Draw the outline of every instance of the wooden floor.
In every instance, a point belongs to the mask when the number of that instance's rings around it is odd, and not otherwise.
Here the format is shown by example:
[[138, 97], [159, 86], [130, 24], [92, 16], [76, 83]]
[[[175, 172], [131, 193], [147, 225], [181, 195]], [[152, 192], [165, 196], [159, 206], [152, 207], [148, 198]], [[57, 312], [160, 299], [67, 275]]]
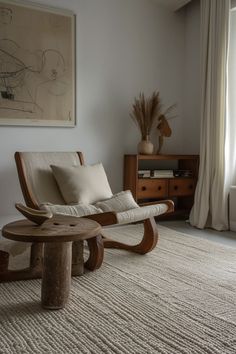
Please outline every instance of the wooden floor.
[[158, 222], [162, 225], [177, 231], [192, 235], [197, 237], [202, 238], [209, 240], [226, 245], [233, 247], [236, 247], [236, 232], [228, 231], [222, 231], [222, 232], [210, 229], [207, 229], [201, 230], [191, 226], [189, 223], [183, 220], [175, 220], [171, 221], [164, 221]]

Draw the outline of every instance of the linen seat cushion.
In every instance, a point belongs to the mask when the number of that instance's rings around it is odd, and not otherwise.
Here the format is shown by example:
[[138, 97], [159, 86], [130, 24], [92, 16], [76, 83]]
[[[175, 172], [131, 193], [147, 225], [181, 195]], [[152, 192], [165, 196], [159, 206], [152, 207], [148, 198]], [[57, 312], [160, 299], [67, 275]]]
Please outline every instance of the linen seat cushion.
[[[139, 207], [139, 206], [128, 210], [122, 211], [116, 213], [117, 219], [118, 224], [124, 224], [141, 221], [153, 217], [163, 214], [168, 210], [168, 206], [165, 204], [159, 203], [161, 204], [156, 204], [147, 206]], [[55, 205], [48, 203], [44, 203], [46, 204], [41, 204], [40, 208], [44, 210], [48, 210], [55, 214], [59, 214], [75, 216], [80, 217], [88, 215], [96, 214], [105, 212], [100, 208], [99, 208], [94, 205], [85, 205], [81, 203], [77, 205]]]
[[135, 201], [132, 194], [130, 190], [126, 190], [128, 191], [123, 191], [114, 195], [110, 198], [106, 200], [102, 201], [96, 203], [95, 206], [99, 208], [104, 212], [108, 212], [112, 211], [119, 212], [123, 212], [131, 209], [138, 208], [139, 206]]
[[106, 212], [115, 212], [117, 213], [127, 211], [135, 208], [139, 208], [139, 205], [135, 201], [132, 195], [131, 191], [127, 190], [128, 191], [123, 191], [114, 195], [110, 198], [106, 200], [97, 203], [93, 205], [81, 203], [72, 205], [57, 205], [50, 203], [42, 203], [39, 208], [45, 210], [52, 212], [54, 214], [65, 214], [73, 216], [78, 216], [78, 217], [95, 214]]
[[159, 203], [161, 204], [157, 204], [140, 207], [133, 209], [128, 210], [123, 212], [117, 213], [117, 216], [118, 224], [124, 224], [142, 221], [149, 218], [158, 216], [165, 213], [168, 209], [168, 206], [165, 204]]
[[[116, 213], [118, 224], [124, 224], [136, 222], [140, 221], [163, 214], [167, 211], [168, 207], [165, 203], [140, 207], [121, 212]], [[49, 210], [55, 214], [60, 214], [80, 217], [88, 215], [96, 214], [104, 212], [102, 210], [91, 205], [84, 207], [86, 208], [81, 208], [81, 205], [57, 205], [41, 204], [40, 208], [45, 210]]]
[[86, 205], [82, 203], [80, 203], [76, 205], [57, 205], [49, 203], [44, 203], [40, 205], [40, 209], [52, 212], [54, 214], [58, 214], [74, 216], [80, 217], [88, 215], [103, 213], [103, 210], [93, 205]]
[[84, 166], [70, 166], [72, 167], [52, 165], [51, 166], [52, 171], [64, 199], [67, 204], [76, 204], [80, 203], [89, 204], [93, 204], [99, 201], [112, 197], [112, 192], [103, 166], [100, 162], [99, 164]]

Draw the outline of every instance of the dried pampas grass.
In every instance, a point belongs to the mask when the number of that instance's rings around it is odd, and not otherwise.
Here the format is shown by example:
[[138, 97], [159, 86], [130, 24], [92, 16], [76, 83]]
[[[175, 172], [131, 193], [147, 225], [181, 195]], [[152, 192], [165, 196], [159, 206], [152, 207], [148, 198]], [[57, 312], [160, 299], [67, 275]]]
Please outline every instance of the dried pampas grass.
[[150, 133], [154, 124], [156, 118], [159, 117], [161, 110], [161, 101], [159, 96], [159, 92], [153, 92], [152, 96], [148, 98], [145, 98], [144, 94], [140, 92], [139, 99], [135, 98], [135, 101], [132, 107], [132, 113], [130, 114], [132, 118], [138, 127], [140, 131], [142, 138], [142, 140], [145, 140], [148, 135], [150, 135]]

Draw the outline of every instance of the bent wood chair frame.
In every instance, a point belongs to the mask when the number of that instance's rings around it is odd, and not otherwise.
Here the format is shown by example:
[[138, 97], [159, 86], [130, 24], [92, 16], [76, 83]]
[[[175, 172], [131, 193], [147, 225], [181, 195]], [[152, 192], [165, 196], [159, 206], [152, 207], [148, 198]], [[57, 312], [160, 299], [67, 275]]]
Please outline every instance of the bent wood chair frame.
[[[143, 220], [144, 226], [144, 233], [141, 242], [135, 245], [130, 245], [107, 238], [102, 235], [102, 243], [90, 240], [89, 239], [88, 246], [90, 254], [88, 259], [84, 266], [90, 270], [95, 270], [101, 266], [103, 254], [101, 248], [109, 248], [122, 249], [141, 254], [146, 254], [154, 249], [158, 241], [158, 232], [156, 223], [154, 217], [153, 217]], [[5, 281], [40, 278], [42, 275], [42, 244], [37, 243], [33, 243], [31, 247], [30, 264], [29, 268], [21, 270], [13, 271], [7, 269], [8, 265], [6, 252], [0, 251], [0, 282]], [[27, 181], [24, 160], [21, 152], [15, 152], [15, 158], [19, 180], [26, 205], [31, 208], [39, 209], [38, 203], [31, 189], [31, 187]], [[113, 225], [118, 223], [116, 212], [104, 212], [104, 213], [85, 216], [85, 217], [98, 222], [101, 226], [106, 226]], [[81, 249], [81, 241], [77, 242], [73, 242], [72, 251], [72, 275], [81, 275], [81, 271], [78, 266], [78, 259], [82, 256], [80, 255]], [[170, 200], [164, 200], [159, 202], [161, 204], [165, 203], [168, 208], [166, 213], [171, 213], [174, 209], [174, 203]], [[84, 164], [83, 154], [81, 152], [77, 152], [81, 166]], [[156, 202], [152, 204], [159, 204]]]

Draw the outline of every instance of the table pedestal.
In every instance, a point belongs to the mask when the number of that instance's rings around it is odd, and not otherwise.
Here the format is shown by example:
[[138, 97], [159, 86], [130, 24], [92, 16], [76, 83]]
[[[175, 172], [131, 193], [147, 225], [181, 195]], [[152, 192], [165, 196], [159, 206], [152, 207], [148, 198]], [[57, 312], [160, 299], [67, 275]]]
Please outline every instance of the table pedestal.
[[69, 296], [71, 281], [71, 264], [72, 246], [72, 242], [58, 242], [50, 243], [44, 243], [43, 269], [42, 276], [42, 288], [41, 295], [42, 307], [49, 309], [59, 309], [64, 307], [68, 300]]
[[[101, 265], [103, 260], [104, 248], [101, 233], [101, 227], [97, 222], [85, 218], [81, 218], [63, 215], [56, 215], [44, 222], [40, 227], [27, 220], [21, 220], [5, 225], [2, 230], [3, 236], [11, 240], [26, 242], [33, 242], [30, 264], [30, 268], [22, 271], [8, 271], [8, 253], [0, 253], [2, 260], [0, 263], [0, 282], [3, 278], [3, 274], [7, 278], [10, 272], [12, 279], [17, 277], [25, 279], [29, 278], [29, 273], [35, 277], [42, 276], [41, 299], [42, 307], [53, 310], [65, 307], [69, 297], [72, 269], [75, 276], [83, 273], [83, 266], [81, 269], [80, 264], [83, 259], [82, 245], [85, 240], [88, 242], [89, 254], [89, 258], [85, 264], [88, 269], [93, 270], [98, 269]], [[72, 241], [74, 244], [72, 253]]]

